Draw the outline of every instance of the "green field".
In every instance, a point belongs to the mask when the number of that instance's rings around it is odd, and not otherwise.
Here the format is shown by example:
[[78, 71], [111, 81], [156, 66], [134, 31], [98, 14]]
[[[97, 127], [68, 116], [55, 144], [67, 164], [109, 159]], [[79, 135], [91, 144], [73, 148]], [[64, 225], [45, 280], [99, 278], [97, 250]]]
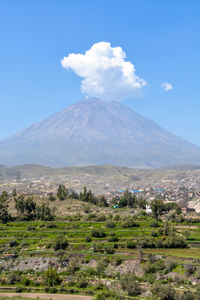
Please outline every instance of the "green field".
[[[187, 248], [181, 248], [138, 248], [139, 243], [145, 239], [152, 239], [152, 231], [156, 229], [150, 226], [155, 220], [150, 217], [139, 215], [130, 218], [137, 222], [137, 227], [125, 228], [127, 217], [121, 217], [116, 222], [110, 213], [104, 221], [97, 221], [98, 217], [93, 215], [92, 220], [85, 215], [81, 214], [58, 219], [54, 221], [18, 221], [0, 224], [1, 269], [0, 282], [0, 289], [11, 286], [17, 291], [30, 292], [70, 293], [90, 295], [94, 297], [100, 293], [108, 293], [107, 298], [118, 299], [128, 299], [135, 298], [119, 287], [120, 278], [127, 272], [132, 273], [134, 269], [134, 263], [138, 268], [135, 279], [142, 287], [150, 291], [152, 283], [156, 282], [156, 278], [162, 277], [161, 282], [172, 283], [172, 279], [166, 274], [171, 273], [183, 276], [182, 281], [184, 289], [193, 291], [192, 286], [192, 280], [197, 277], [200, 269], [200, 224], [196, 223], [188, 230], [189, 225], [185, 223], [170, 223], [176, 230], [179, 235], [184, 235], [187, 226]], [[50, 268], [52, 263], [61, 281], [49, 285], [44, 281], [46, 269]], [[66, 239], [68, 244], [66, 249], [55, 250], [55, 243], [59, 235]], [[151, 262], [158, 269], [143, 271], [149, 268], [148, 264], [149, 258], [158, 256], [158, 262]], [[195, 265], [195, 271], [188, 277], [184, 268], [186, 264]], [[167, 265], [170, 261], [175, 261], [174, 267], [167, 273], [162, 261]], [[103, 231], [103, 237], [93, 237], [93, 230]], [[173, 286], [178, 290], [179, 284], [174, 281]], [[151, 299], [148, 297], [143, 297], [144, 292], [138, 299]], [[160, 219], [159, 229], [165, 225]], [[110, 295], [118, 288], [117, 294]], [[107, 228], [110, 221], [112, 228]], [[160, 237], [153, 237], [154, 241]], [[38, 264], [38, 269], [34, 266]]]

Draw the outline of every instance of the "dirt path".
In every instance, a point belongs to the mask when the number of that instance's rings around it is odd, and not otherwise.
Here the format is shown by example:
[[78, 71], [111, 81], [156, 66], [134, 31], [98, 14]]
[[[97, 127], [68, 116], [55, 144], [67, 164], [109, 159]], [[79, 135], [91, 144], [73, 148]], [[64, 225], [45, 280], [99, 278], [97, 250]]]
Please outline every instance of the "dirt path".
[[6, 296], [11, 297], [16, 296], [20, 296], [32, 298], [48, 299], [57, 300], [89, 300], [93, 299], [92, 297], [88, 296], [73, 295], [57, 294], [46, 294], [28, 293], [0, 293], [0, 296]]

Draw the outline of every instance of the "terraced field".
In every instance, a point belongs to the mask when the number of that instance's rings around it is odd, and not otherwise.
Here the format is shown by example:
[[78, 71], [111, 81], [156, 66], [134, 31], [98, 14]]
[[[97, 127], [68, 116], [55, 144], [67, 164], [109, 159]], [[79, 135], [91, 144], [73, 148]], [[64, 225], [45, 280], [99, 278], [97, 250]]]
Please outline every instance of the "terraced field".
[[[112, 299], [131, 299], [140, 294], [140, 299], [151, 299], [151, 292], [152, 284], [156, 279], [170, 283], [175, 275], [181, 280], [185, 290], [193, 291], [192, 284], [195, 279], [198, 285], [198, 275], [200, 271], [200, 223], [191, 224], [186, 221], [180, 223], [170, 222], [168, 226], [173, 226], [178, 236], [187, 236], [187, 248], [158, 247], [145, 245], [144, 241], [152, 241], [166, 240], [166, 235], [154, 236], [153, 231], [164, 228], [166, 221], [161, 220], [156, 224], [157, 228], [152, 227], [155, 222], [153, 218], [144, 215], [138, 215], [134, 217], [112, 217], [112, 214], [99, 217], [94, 214], [86, 215], [77, 215], [58, 218], [54, 221], [22, 221], [10, 222], [6, 224], [0, 224], [0, 247], [1, 251], [0, 266], [0, 291], [10, 290], [22, 292], [43, 293], [83, 294], [101, 299], [108, 298], [98, 298], [100, 294], [108, 292], [114, 295]], [[140, 293], [135, 293], [134, 297], [124, 289], [120, 287], [120, 281], [124, 274], [133, 274], [141, 287]], [[56, 282], [48, 285], [46, 279], [46, 272], [50, 269], [54, 270], [60, 279]], [[161, 266], [151, 272], [145, 271], [149, 261], [154, 257], [153, 265], [157, 260]], [[55, 244], [58, 238], [67, 240], [67, 246], [56, 249]], [[186, 275], [185, 264], [195, 265], [195, 269], [189, 277]], [[170, 262], [174, 263], [173, 267], [167, 272], [163, 262], [166, 266]], [[127, 220], [133, 220], [133, 224], [128, 227]], [[178, 288], [179, 284], [175, 280], [174, 287]], [[168, 276], [168, 272], [172, 277]]]

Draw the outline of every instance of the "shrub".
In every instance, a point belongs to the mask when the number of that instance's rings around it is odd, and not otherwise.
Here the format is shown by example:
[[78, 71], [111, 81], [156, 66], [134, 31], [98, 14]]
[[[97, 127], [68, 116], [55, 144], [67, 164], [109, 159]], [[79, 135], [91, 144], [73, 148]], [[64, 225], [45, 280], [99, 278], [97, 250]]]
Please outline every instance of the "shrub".
[[165, 266], [165, 273], [168, 273], [172, 271], [177, 265], [178, 264], [174, 261], [170, 260], [171, 261], [166, 261]]
[[35, 226], [29, 225], [27, 227], [27, 231], [32, 231], [36, 230]]
[[115, 223], [113, 221], [109, 220], [106, 222], [106, 228], [112, 228], [116, 227]]
[[56, 251], [61, 250], [65, 250], [68, 246], [68, 242], [65, 236], [63, 235], [59, 235], [61, 236], [58, 236], [54, 242], [54, 250]]
[[9, 243], [10, 247], [13, 247], [18, 246], [18, 242], [15, 240], [10, 240]]
[[44, 275], [44, 280], [46, 285], [51, 286], [57, 285], [61, 283], [61, 281], [57, 272], [57, 270], [51, 267], [49, 267], [46, 271]]
[[52, 229], [50, 228], [56, 228], [56, 224], [52, 223], [48, 223], [50, 224], [46, 224], [46, 228]]
[[29, 278], [24, 278], [22, 281], [22, 282], [25, 286], [29, 286], [30, 284], [31, 283]]
[[8, 280], [8, 284], [14, 285], [16, 282], [20, 282], [21, 278], [20, 278], [19, 274], [18, 274], [14, 272], [8, 275], [8, 277], [7, 282]]
[[170, 236], [169, 235], [163, 243], [163, 247], [166, 248], [186, 248], [187, 246], [187, 241], [185, 237], [177, 234], [176, 235]]
[[97, 220], [98, 222], [102, 222], [106, 221], [106, 216], [102, 214], [102, 215], [97, 216]]
[[155, 296], [159, 297], [160, 300], [175, 300], [176, 294], [174, 288], [170, 285], [165, 285], [163, 286], [159, 284], [157, 284], [153, 287], [152, 292], [153, 296]]
[[139, 224], [135, 222], [132, 218], [130, 218], [126, 221], [125, 222], [122, 226], [125, 228], [138, 227], [139, 227]]
[[150, 225], [152, 227], [156, 227], [154, 228], [159, 227], [159, 225], [157, 221], [153, 221]]
[[126, 274], [122, 276], [121, 275], [120, 281], [122, 288], [127, 291], [129, 296], [136, 296], [140, 294], [141, 293], [141, 289], [139, 284], [136, 280], [135, 274], [133, 273], [129, 273], [131, 274]]
[[68, 272], [71, 274], [73, 274], [77, 272], [78, 270], [79, 272], [80, 267], [78, 261], [76, 260], [72, 260], [69, 265], [67, 269], [67, 273]]
[[127, 248], [134, 249], [132, 248], [136, 248], [136, 245], [134, 241], [127, 241]]
[[21, 287], [17, 287], [16, 290], [17, 293], [22, 293], [23, 292], [23, 288]]
[[200, 299], [200, 298], [196, 298], [194, 294], [189, 291], [184, 291], [184, 293], [179, 296], [177, 300], [196, 300]]
[[119, 221], [120, 220], [120, 216], [119, 215], [115, 215], [114, 217], [114, 221]]
[[101, 229], [92, 229], [92, 236], [98, 238], [102, 238], [106, 236], [106, 234], [103, 229], [99, 228]]
[[92, 240], [93, 239], [89, 236], [86, 236], [85, 239], [86, 242], [91, 242]]
[[113, 260], [114, 265], [117, 266], [122, 265], [120, 264], [124, 261], [123, 260], [121, 257], [117, 256], [115, 256]]
[[111, 237], [110, 237], [108, 241], [111, 242], [118, 242], [118, 237], [114, 236], [113, 236]]
[[78, 280], [77, 287], [82, 288], [86, 288], [88, 284], [87, 280], [84, 278], [79, 278]]
[[56, 294], [54, 293], [58, 293], [58, 289], [56, 287], [53, 287], [49, 288], [49, 293]]
[[196, 266], [194, 265], [188, 264], [187, 263], [184, 267], [186, 273], [186, 277], [187, 275], [188, 277], [193, 274], [196, 270]]
[[96, 252], [100, 252], [104, 253], [104, 251], [103, 244], [101, 243], [94, 243], [93, 246], [93, 251]]
[[159, 233], [158, 235], [158, 231], [153, 230], [151, 233], [151, 236], [154, 237], [158, 237]]
[[150, 262], [150, 261], [145, 264], [144, 265], [143, 267], [146, 274], [151, 273], [156, 273], [157, 271], [164, 270], [165, 266], [164, 262], [161, 260], [159, 260], [154, 263]]
[[114, 254], [115, 252], [114, 248], [110, 245], [109, 245], [105, 247], [105, 250], [106, 254]]

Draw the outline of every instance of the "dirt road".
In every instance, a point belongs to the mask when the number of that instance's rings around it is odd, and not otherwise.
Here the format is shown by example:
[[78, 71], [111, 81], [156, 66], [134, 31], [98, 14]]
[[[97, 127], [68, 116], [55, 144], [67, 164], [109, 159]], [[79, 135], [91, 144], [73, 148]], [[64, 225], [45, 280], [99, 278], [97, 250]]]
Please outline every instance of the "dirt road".
[[93, 297], [87, 296], [74, 295], [56, 294], [46, 294], [28, 293], [0, 293], [0, 296], [6, 296], [11, 297], [16, 296], [20, 296], [32, 298], [48, 299], [57, 300], [89, 300], [93, 299]]

